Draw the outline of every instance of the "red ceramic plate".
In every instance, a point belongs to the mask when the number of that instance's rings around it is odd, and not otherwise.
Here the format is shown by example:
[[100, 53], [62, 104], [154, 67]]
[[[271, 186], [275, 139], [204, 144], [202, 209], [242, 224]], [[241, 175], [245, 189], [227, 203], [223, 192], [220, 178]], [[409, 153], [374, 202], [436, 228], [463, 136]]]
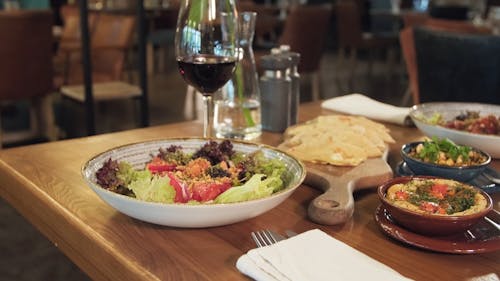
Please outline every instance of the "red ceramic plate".
[[[475, 225], [468, 231], [450, 236], [434, 237], [426, 236], [412, 232], [395, 223], [390, 216], [384, 207], [381, 205], [376, 209], [375, 216], [375, 220], [383, 232], [389, 236], [404, 243], [420, 248], [438, 252], [458, 254], [473, 254], [500, 251], [500, 231], [484, 220]], [[498, 223], [500, 216], [493, 211], [486, 215]]]

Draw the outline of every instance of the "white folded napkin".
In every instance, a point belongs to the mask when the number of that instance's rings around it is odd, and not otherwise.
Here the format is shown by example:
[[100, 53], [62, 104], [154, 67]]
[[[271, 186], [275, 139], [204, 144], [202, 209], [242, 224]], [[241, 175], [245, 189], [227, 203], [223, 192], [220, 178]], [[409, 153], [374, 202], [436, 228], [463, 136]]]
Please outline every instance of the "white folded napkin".
[[326, 109], [332, 110], [347, 114], [364, 116], [371, 119], [402, 125], [408, 125], [412, 124], [408, 115], [410, 108], [408, 107], [399, 107], [377, 101], [361, 94], [356, 93], [333, 98], [323, 101], [321, 106]]
[[309, 280], [322, 281], [341, 280], [345, 281], [350, 280], [409, 280], [385, 265], [375, 260], [318, 229], [314, 229], [279, 242], [270, 246], [253, 249], [239, 258], [236, 265], [240, 272], [258, 281], [277, 280]]

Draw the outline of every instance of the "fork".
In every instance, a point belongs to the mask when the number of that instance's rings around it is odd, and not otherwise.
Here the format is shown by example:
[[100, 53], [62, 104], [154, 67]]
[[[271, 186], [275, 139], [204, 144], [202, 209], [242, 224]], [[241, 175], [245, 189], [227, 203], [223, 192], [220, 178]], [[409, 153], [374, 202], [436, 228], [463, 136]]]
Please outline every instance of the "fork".
[[281, 240], [283, 240], [274, 233], [270, 230], [261, 230], [259, 231], [251, 232], [251, 236], [258, 248], [271, 245], [276, 243]]
[[483, 175], [489, 180], [494, 183], [496, 184], [500, 184], [500, 178], [498, 178], [492, 175], [486, 171], [485, 171], [481, 174]]
[[500, 224], [498, 223], [497, 223], [488, 217], [486, 216], [485, 215], [484, 219], [498, 230], [500, 230]]

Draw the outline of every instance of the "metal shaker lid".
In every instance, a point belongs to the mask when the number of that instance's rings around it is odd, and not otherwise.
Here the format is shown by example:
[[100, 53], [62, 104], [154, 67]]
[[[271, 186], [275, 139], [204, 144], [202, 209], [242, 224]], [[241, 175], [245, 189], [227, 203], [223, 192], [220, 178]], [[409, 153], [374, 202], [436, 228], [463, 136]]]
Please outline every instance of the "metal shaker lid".
[[291, 61], [292, 65], [298, 65], [300, 61], [300, 54], [295, 52], [287, 52], [286, 55], [288, 55]]
[[280, 54], [282, 52], [280, 48], [272, 48], [270, 52], [270, 54], [275, 55]]
[[262, 68], [266, 70], [284, 70], [290, 67], [290, 61], [288, 57], [280, 54], [278, 55], [266, 55], [261, 57], [261, 59], [260, 63]]
[[280, 45], [279, 49], [283, 52], [290, 52], [291, 50], [291, 49], [290, 45]]
[[279, 53], [289, 56], [289, 57], [291, 61], [291, 65], [297, 66], [299, 64], [300, 60], [300, 54], [292, 51], [290, 45], [280, 45], [279, 49], [277, 48], [273, 48], [272, 51], [275, 49], [278, 49], [274, 52]]

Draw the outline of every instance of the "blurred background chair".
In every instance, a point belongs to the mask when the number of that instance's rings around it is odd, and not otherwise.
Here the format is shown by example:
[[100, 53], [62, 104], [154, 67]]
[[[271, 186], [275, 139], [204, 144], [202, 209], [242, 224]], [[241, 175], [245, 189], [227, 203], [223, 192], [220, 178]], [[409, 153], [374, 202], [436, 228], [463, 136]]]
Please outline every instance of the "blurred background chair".
[[335, 12], [337, 20], [338, 52], [338, 66], [342, 68], [346, 58], [347, 50], [350, 54], [348, 65], [349, 73], [348, 81], [352, 81], [358, 58], [358, 51], [363, 50], [368, 51], [369, 55], [368, 71], [371, 75], [373, 61], [374, 51], [377, 50], [387, 51], [387, 61], [389, 65], [389, 70], [392, 71], [393, 64], [395, 63], [395, 55], [393, 52], [398, 49], [398, 35], [391, 32], [376, 33], [363, 31], [361, 13], [360, 7], [356, 3], [356, 1], [340, 0], [335, 4]]
[[[136, 19], [134, 15], [126, 15], [102, 12], [100, 12], [95, 20], [95, 26], [90, 35], [91, 61], [93, 98], [95, 103], [104, 101], [134, 99], [139, 99], [143, 98], [142, 91], [138, 86], [126, 82], [126, 80], [131, 81], [132, 77], [127, 70], [129, 61], [128, 54], [132, 46], [132, 42], [135, 29]], [[68, 67], [66, 78], [59, 89], [62, 96], [73, 101], [81, 104], [85, 103], [85, 93], [83, 85], [83, 69], [80, 57], [80, 63], [76, 63], [72, 62]], [[61, 121], [61, 126], [66, 134], [72, 137], [71, 130], [71, 124], [67, 124], [66, 119]], [[100, 124], [106, 121], [107, 120], [98, 120]], [[125, 74], [129, 75], [125, 79]], [[67, 107], [70, 105], [66, 105], [62, 107]], [[65, 112], [70, 112], [64, 109]]]
[[[81, 35], [79, 11], [77, 6], [73, 5], [63, 5], [60, 10], [63, 25], [57, 46], [57, 50], [53, 60], [54, 62], [54, 85], [58, 88], [63, 85], [71, 84], [75, 78], [70, 76], [75, 69], [82, 64], [81, 53]], [[98, 16], [97, 13], [89, 13], [88, 15], [89, 33], [92, 34], [96, 26]]]
[[407, 44], [409, 38], [413, 39], [414, 61], [413, 70], [408, 71], [415, 73], [410, 78], [410, 89], [414, 104], [436, 101], [455, 101], [500, 104], [500, 52], [500, 37], [490, 35], [440, 31], [421, 27], [417, 27], [406, 30], [406, 40], [403, 45]]
[[[92, 74], [93, 82], [106, 82], [125, 79], [124, 75], [128, 67], [129, 58], [128, 54], [132, 46], [132, 41], [135, 30], [135, 16], [131, 15], [123, 15], [104, 13], [89, 13], [89, 29], [91, 41], [91, 46]], [[81, 47], [80, 22], [79, 15], [69, 12], [63, 13], [64, 24], [57, 56], [57, 62], [64, 64], [59, 69], [55, 81], [56, 86], [71, 85], [83, 84], [83, 74], [81, 52]], [[128, 80], [132, 80], [129, 75]]]
[[405, 63], [407, 73], [408, 77], [408, 87], [406, 91], [403, 96], [401, 104], [405, 105], [409, 103], [411, 99], [412, 104], [419, 104], [418, 75], [415, 45], [414, 41], [413, 32], [413, 26], [409, 26], [404, 28], [400, 33], [400, 44], [402, 53]]
[[427, 13], [419, 13], [421, 12], [413, 13], [409, 12], [402, 15], [403, 27], [408, 27], [421, 25], [425, 23], [428, 20], [429, 16]]
[[455, 32], [469, 33], [478, 34], [490, 34], [492, 30], [488, 27], [483, 25], [475, 25], [469, 21], [451, 20], [443, 19], [429, 18], [419, 25], [425, 26], [431, 29], [435, 30]]
[[52, 106], [53, 76], [52, 60], [53, 48], [52, 23], [53, 19], [51, 11], [35, 10], [31, 11], [18, 11], [0, 12], [0, 42], [4, 42], [0, 46], [0, 102], [4, 105], [14, 102], [29, 101], [30, 119], [28, 130], [2, 133], [2, 143], [18, 142], [42, 137], [47, 140], [55, 140], [58, 135]]
[[[428, 12], [431, 17], [436, 18], [446, 19], [453, 20], [466, 20], [468, 15], [469, 9], [470, 9], [468, 1], [432, 1], [429, 7]], [[480, 0], [473, 0], [476, 1]]]
[[304, 5], [291, 7], [285, 22], [283, 31], [278, 40], [278, 45], [289, 45], [291, 51], [299, 53], [301, 56], [298, 70], [301, 76], [310, 77], [312, 91], [311, 92], [312, 100], [318, 100], [321, 98], [320, 91], [320, 79], [319, 74], [320, 66], [320, 62], [325, 48], [326, 38], [325, 34], [327, 34], [329, 29], [330, 18], [332, 14], [332, 6], [329, 4], [321, 5]]
[[[92, 70], [93, 82], [106, 82], [120, 80], [125, 80], [125, 75], [130, 68], [129, 52], [132, 46], [133, 36], [135, 32], [136, 20], [135, 15], [119, 15], [107, 13], [100, 13], [95, 29], [92, 33], [91, 41], [92, 65]], [[131, 77], [127, 76], [128, 81], [131, 81]], [[83, 77], [81, 74], [77, 77]]]
[[[178, 12], [180, 4], [178, 0], [168, 1], [168, 7], [163, 7], [161, 3], [157, 6], [148, 11], [147, 15], [149, 22], [147, 41], [147, 58], [148, 74], [153, 74], [156, 72], [164, 72], [166, 69], [166, 62], [168, 57], [173, 54], [173, 49]], [[168, 61], [175, 62], [175, 60], [170, 60]]]
[[278, 38], [278, 34], [282, 31], [283, 25], [283, 18], [280, 17], [280, 10], [278, 6], [274, 5], [268, 5], [258, 4], [252, 0], [241, 0], [237, 2], [237, 8], [239, 12], [243, 12], [247, 11], [256, 12], [257, 16], [255, 27], [254, 48], [260, 48], [267, 49], [271, 48], [275, 45]]
[[[263, 29], [268, 31], [279, 29], [282, 25], [282, 30], [275, 41], [270, 41], [266, 45], [268, 49], [254, 48], [255, 60], [260, 75], [263, 71], [260, 65], [260, 58], [270, 53], [270, 48], [282, 45], [288, 45], [291, 51], [299, 53], [301, 56], [298, 70], [304, 82], [309, 79], [311, 86], [311, 99], [316, 100], [320, 99], [320, 79], [319, 74], [321, 65], [320, 64], [326, 45], [326, 34], [328, 34], [332, 12], [332, 5], [328, 4], [318, 4], [314, 5], [295, 5], [290, 7], [283, 23], [267, 21], [267, 17], [271, 17], [273, 11], [267, 9], [268, 13], [263, 24], [261, 15], [258, 12], [256, 21], [255, 34], [256, 40], [259, 32], [263, 35], [263, 30], [258, 31], [260, 25], [269, 25]], [[260, 9], [252, 9], [253, 4], [246, 5], [240, 3], [239, 11], [257, 11]], [[278, 19], [278, 15], [273, 15], [274, 19]]]
[[410, 101], [410, 98], [414, 105], [420, 102], [419, 83], [417, 61], [414, 37], [414, 28], [423, 27], [432, 30], [450, 32], [461, 34], [466, 34], [487, 35], [491, 34], [491, 30], [483, 26], [476, 26], [469, 22], [441, 19], [434, 19], [428, 18], [424, 21], [418, 22], [414, 22], [412, 26], [406, 27], [400, 32], [400, 44], [408, 75], [409, 85], [401, 103], [406, 104]]

